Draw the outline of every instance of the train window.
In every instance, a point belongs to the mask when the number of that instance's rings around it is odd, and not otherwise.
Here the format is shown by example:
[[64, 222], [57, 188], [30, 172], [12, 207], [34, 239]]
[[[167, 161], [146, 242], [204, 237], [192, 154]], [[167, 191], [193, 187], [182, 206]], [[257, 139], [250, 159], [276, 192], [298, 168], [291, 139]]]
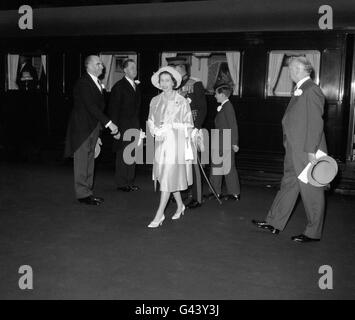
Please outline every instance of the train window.
[[291, 51], [283, 50], [278, 50], [276, 51], [271, 51], [269, 54], [268, 77], [267, 78], [267, 95], [271, 96], [290, 97], [292, 89], [295, 85], [290, 78], [288, 66], [288, 62], [291, 57], [298, 56], [303, 56], [307, 58], [311, 63], [313, 67], [314, 71], [311, 76], [318, 85], [319, 81], [320, 55], [320, 52], [316, 50], [295, 50]]
[[47, 56], [39, 54], [7, 54], [7, 65], [6, 90], [36, 91], [47, 91]]
[[161, 66], [167, 65], [166, 58], [178, 56], [185, 57], [190, 66], [190, 70], [191, 77], [197, 78], [201, 80], [207, 93], [213, 94], [215, 86], [221, 83], [228, 83], [233, 89], [233, 95], [239, 95], [240, 62], [240, 51], [233, 51], [231, 52], [163, 52], [161, 55]]
[[138, 69], [137, 58], [137, 54], [134, 52], [103, 52], [99, 55], [104, 65], [104, 71], [101, 77], [102, 82], [106, 90], [106, 91], [110, 92], [114, 84], [118, 81], [124, 77], [123, 62], [128, 59], [133, 59], [136, 63]]

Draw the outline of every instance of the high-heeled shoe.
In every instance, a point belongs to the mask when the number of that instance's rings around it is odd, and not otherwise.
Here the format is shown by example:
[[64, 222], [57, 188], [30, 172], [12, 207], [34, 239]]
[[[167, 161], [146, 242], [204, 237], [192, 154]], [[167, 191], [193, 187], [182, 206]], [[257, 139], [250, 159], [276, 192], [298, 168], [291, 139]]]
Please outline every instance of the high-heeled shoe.
[[172, 217], [173, 220], [179, 219], [181, 215], [184, 215], [185, 207], [185, 205], [183, 205], [182, 209], [178, 212], [175, 213]]
[[163, 215], [161, 219], [157, 222], [156, 221], [152, 221], [148, 226], [148, 228], [156, 228], [162, 225], [163, 221], [165, 220], [165, 216]]

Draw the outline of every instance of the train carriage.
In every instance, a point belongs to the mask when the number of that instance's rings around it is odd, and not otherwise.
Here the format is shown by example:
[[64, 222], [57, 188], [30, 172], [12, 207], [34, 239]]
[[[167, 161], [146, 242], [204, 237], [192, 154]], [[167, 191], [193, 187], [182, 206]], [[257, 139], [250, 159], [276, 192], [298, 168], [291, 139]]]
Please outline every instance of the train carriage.
[[[105, 80], [107, 98], [109, 98], [111, 84], [119, 78], [120, 62], [126, 57], [134, 57], [137, 61], [143, 96], [141, 119], [143, 125], [146, 119], [150, 98], [158, 92], [150, 83], [150, 77], [164, 62], [164, 57], [171, 55], [183, 55], [189, 59], [192, 67], [191, 74], [203, 79], [208, 103], [208, 115], [204, 126], [210, 129], [216, 110], [216, 103], [211, 89], [219, 78], [227, 77], [234, 87], [232, 99], [236, 109], [240, 133], [240, 151], [236, 160], [243, 179], [263, 183], [276, 183], [281, 175], [283, 153], [281, 120], [291, 95], [292, 83], [288, 80], [287, 67], [288, 58], [295, 55], [304, 55], [310, 59], [315, 70], [313, 77], [326, 96], [324, 120], [329, 154], [336, 158], [341, 169], [340, 177], [336, 182], [335, 188], [342, 192], [353, 192], [355, 176], [354, 171], [355, 149], [354, 141], [355, 78], [354, 39], [355, 25], [353, 20], [355, 5], [348, 1], [329, 1], [325, 12], [333, 16], [332, 29], [321, 30], [320, 20], [323, 16], [319, 9], [324, 5], [321, 1], [299, 1], [294, 3], [277, 0], [266, 4], [262, 1], [222, 1], [141, 2], [116, 4], [112, 1], [103, 1], [99, 7], [95, 1], [88, 2], [94, 6], [78, 7], [63, 7], [58, 0], [56, 6], [51, 6], [44, 1], [42, 7], [33, 6], [33, 29], [21, 30], [17, 22], [21, 16], [14, 5], [2, 8], [0, 12], [0, 93], [3, 97], [1, 105], [1, 137], [2, 153], [5, 157], [12, 143], [16, 143], [34, 127], [35, 134], [31, 136], [43, 154], [56, 150], [59, 156], [63, 147], [67, 122], [72, 105], [71, 97], [73, 85], [83, 70], [83, 60], [86, 55], [92, 53], [98, 54], [105, 58], [108, 75]], [[21, 55], [30, 56], [39, 77], [34, 106], [28, 99], [28, 95], [23, 96], [15, 82], [18, 71], [18, 60]], [[14, 121], [23, 125], [27, 132], [15, 133]]]

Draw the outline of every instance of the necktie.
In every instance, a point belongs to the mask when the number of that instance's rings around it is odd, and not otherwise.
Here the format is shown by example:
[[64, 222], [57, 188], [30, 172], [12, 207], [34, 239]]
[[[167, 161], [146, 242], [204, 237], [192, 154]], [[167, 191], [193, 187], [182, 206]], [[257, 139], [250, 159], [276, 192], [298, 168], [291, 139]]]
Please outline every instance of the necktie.
[[102, 91], [102, 89], [101, 82], [98, 78], [97, 81], [97, 82], [99, 86], [101, 93]]

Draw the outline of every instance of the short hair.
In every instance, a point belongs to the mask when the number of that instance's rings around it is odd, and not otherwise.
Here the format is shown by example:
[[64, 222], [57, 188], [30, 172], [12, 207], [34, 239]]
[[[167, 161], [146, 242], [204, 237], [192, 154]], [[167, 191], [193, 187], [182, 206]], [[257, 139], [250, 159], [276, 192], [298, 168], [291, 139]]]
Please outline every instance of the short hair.
[[228, 99], [232, 93], [232, 90], [230, 86], [226, 85], [221, 85], [223, 86], [220, 86], [216, 88], [216, 92], [219, 94], [223, 93]]
[[173, 82], [174, 86], [173, 84], [173, 89], [176, 89], [177, 87], [177, 81], [170, 72], [166, 71], [161, 71], [163, 72], [159, 73], [159, 84], [160, 82], [162, 73], [163, 74], [168, 74], [171, 78]]
[[291, 57], [289, 61], [289, 65], [294, 62], [301, 64], [303, 67], [305, 72], [309, 74], [311, 74], [314, 70], [313, 66], [307, 58], [303, 56], [293, 56], [295, 57]]
[[126, 59], [123, 63], [122, 65], [123, 69], [127, 68], [130, 62], [135, 63], [136, 63], [133, 59], [129, 58], [130, 59]]

